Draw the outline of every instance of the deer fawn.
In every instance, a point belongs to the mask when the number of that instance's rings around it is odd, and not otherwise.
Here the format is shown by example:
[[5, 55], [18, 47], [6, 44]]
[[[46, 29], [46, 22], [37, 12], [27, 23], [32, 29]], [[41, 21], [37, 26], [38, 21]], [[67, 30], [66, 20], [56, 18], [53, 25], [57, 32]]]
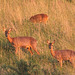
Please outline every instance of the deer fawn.
[[36, 51], [39, 56], [40, 54], [37, 49], [36, 47], [37, 45], [37, 41], [32, 37], [19, 37], [11, 38], [9, 34], [12, 29], [9, 29], [7, 30], [4, 28], [5, 35], [10, 43], [14, 46], [16, 50], [15, 52], [17, 55], [18, 49], [19, 48], [27, 48], [31, 54], [32, 56], [33, 54], [33, 53], [31, 49], [31, 48], [35, 51]]
[[45, 14], [39, 14], [32, 16], [30, 19], [31, 22], [36, 23], [40, 23], [41, 22], [46, 24], [47, 20], [48, 20], [48, 16]]
[[48, 40], [47, 42], [49, 46], [52, 56], [56, 58], [59, 62], [61, 67], [62, 67], [62, 61], [65, 60], [63, 61], [68, 60], [69, 60], [75, 68], [75, 51], [69, 50], [64, 50], [54, 51], [53, 48], [53, 44], [55, 43], [55, 39], [51, 44]]

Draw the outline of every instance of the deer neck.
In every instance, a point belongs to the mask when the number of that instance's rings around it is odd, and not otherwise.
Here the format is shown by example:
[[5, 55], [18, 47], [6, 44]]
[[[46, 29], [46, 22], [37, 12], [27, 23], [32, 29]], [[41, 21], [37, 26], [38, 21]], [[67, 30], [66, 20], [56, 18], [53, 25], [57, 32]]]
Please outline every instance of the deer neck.
[[8, 39], [10, 43], [12, 43], [12, 39], [8, 34], [7, 39]]
[[53, 57], [54, 55], [55, 57], [55, 53], [52, 46], [50, 50]]

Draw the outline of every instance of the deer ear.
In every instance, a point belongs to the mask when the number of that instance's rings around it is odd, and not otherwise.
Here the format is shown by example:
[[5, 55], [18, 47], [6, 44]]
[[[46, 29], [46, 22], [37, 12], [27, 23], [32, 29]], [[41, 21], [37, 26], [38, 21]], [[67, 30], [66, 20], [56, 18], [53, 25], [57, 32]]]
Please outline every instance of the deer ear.
[[11, 31], [13, 29], [11, 28], [8, 30]]
[[55, 39], [52, 43], [53, 45], [55, 43]]
[[3, 29], [4, 33], [6, 30], [4, 27]]
[[49, 42], [51, 41], [47, 40], [47, 44], [51, 43]]

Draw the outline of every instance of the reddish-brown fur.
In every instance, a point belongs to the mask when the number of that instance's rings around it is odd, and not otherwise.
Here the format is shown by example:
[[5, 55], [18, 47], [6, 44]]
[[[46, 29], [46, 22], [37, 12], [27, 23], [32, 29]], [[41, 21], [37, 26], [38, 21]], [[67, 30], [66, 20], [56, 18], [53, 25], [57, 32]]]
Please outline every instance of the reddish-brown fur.
[[62, 61], [65, 60], [63, 61], [68, 60], [73, 64], [74, 68], [75, 66], [75, 51], [69, 50], [60, 50], [54, 51], [53, 49], [53, 45], [55, 42], [54, 40], [51, 44], [48, 40], [47, 42], [48, 43], [52, 56], [54, 57], [59, 61], [61, 68], [62, 66]]
[[11, 44], [15, 47], [16, 51], [15, 53], [17, 54], [18, 48], [27, 48], [31, 54], [32, 56], [33, 54], [33, 53], [31, 49], [31, 48], [35, 51], [36, 51], [38, 55], [40, 54], [37, 49], [36, 47], [37, 45], [37, 41], [32, 37], [17, 37], [11, 38], [9, 34], [11, 30], [12, 29], [5, 30], [7, 29], [4, 29], [5, 33], [5, 35]]
[[46, 24], [47, 20], [48, 20], [48, 16], [45, 14], [39, 14], [32, 16], [30, 19], [31, 22], [36, 23], [40, 23], [41, 22]]

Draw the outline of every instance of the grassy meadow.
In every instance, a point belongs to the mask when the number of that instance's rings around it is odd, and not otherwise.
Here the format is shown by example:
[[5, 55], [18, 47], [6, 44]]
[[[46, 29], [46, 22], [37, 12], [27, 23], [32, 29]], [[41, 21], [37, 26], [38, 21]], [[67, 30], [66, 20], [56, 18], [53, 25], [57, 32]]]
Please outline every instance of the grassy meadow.
[[[59, 62], [54, 58], [52, 56], [49, 49], [47, 44], [47, 40], [49, 40], [52, 42], [54, 39], [55, 41], [54, 50], [62, 50], [67, 49], [74, 50], [75, 52], [75, 0], [0, 0], [0, 75], [75, 75], [75, 69], [70, 62], [66, 61], [63, 62], [63, 66], [61, 69]], [[3, 33], [3, 28], [4, 26], [7, 30], [9, 28], [13, 28], [13, 29], [10, 34], [11, 37], [26, 36], [32, 37], [36, 39], [38, 43], [37, 46], [37, 48], [40, 53], [40, 55], [36, 55], [38, 54], [34, 51], [32, 52], [34, 53], [32, 57], [30, 53], [28, 53], [30, 52], [24, 49], [20, 49], [20, 59], [18, 55], [16, 57], [15, 53], [15, 49], [14, 48], [9, 42], [5, 36], [4, 31]], [[48, 15], [48, 20], [46, 25], [42, 23], [38, 24], [34, 24], [29, 21], [30, 17], [37, 14], [41, 14], [39, 13], [44, 13]]]

